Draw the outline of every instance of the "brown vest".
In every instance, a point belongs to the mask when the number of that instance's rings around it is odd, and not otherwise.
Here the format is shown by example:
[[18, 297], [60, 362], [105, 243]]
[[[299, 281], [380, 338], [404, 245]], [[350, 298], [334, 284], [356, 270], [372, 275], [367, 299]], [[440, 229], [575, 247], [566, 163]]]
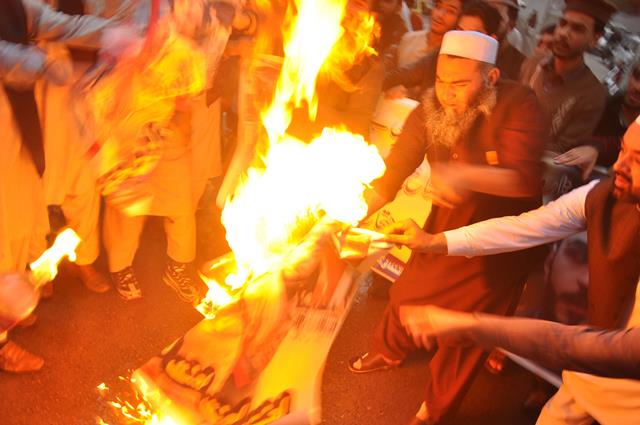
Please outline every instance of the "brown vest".
[[588, 309], [589, 324], [600, 327], [608, 328], [623, 327], [629, 311], [630, 303], [634, 298], [640, 272], [640, 213], [633, 203], [617, 201], [612, 195], [613, 179], [609, 178], [596, 185], [588, 195], [585, 203], [587, 224], [589, 268]]

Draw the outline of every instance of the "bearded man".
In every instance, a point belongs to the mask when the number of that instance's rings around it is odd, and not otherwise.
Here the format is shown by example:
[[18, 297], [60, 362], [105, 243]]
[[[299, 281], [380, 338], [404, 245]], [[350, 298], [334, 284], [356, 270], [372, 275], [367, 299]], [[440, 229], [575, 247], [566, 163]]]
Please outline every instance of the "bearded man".
[[[370, 211], [374, 211], [394, 196], [404, 180], [422, 162], [425, 152], [432, 167], [432, 177], [434, 206], [425, 226], [426, 232], [437, 233], [490, 218], [519, 213], [541, 204], [541, 156], [548, 135], [544, 114], [531, 90], [513, 81], [499, 81], [500, 72], [495, 66], [499, 42], [487, 35], [469, 31], [453, 31], [446, 34], [439, 55], [435, 88], [426, 92], [421, 104], [410, 115], [386, 162], [387, 173], [373, 184], [373, 190], [368, 195]], [[504, 315], [512, 313], [518, 301], [524, 281], [534, 261], [530, 251], [475, 259], [414, 253], [401, 276], [391, 288], [389, 305], [374, 335], [373, 351], [352, 360], [348, 366], [354, 373], [365, 373], [397, 366], [416, 346], [399, 321], [398, 306], [406, 304], [431, 304], [463, 311], [481, 311]], [[453, 415], [472, 378], [485, 357], [481, 349], [470, 347], [460, 348], [439, 340], [439, 346], [430, 363], [431, 379], [427, 387], [423, 405], [410, 424], [434, 423]]]

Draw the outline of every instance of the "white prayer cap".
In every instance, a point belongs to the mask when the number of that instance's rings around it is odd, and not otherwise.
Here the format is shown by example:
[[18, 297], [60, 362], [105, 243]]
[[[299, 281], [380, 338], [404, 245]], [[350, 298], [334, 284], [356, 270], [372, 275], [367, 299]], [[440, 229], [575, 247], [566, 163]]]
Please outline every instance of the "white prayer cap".
[[456, 56], [475, 60], [492, 64], [496, 63], [499, 44], [494, 38], [476, 31], [449, 31], [444, 36], [439, 54]]

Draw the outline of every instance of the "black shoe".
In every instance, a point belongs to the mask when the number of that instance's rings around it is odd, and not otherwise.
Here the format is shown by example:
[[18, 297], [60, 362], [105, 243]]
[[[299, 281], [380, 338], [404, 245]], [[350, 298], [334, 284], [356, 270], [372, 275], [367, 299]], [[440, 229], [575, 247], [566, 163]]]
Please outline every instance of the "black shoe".
[[174, 290], [182, 301], [189, 303], [193, 303], [199, 299], [199, 295], [191, 277], [188, 272], [188, 264], [184, 263], [179, 263], [169, 259], [163, 275], [163, 281]]
[[128, 267], [118, 272], [111, 272], [111, 278], [115, 288], [118, 293], [123, 299], [128, 301], [142, 298], [142, 292], [132, 267]]

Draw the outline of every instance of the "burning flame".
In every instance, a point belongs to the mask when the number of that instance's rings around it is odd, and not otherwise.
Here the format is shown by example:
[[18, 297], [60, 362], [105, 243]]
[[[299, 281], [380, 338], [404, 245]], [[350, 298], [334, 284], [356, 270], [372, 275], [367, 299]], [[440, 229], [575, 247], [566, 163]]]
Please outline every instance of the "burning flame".
[[316, 86], [321, 71], [340, 83], [347, 80], [343, 73], [362, 56], [374, 52], [368, 44], [375, 30], [373, 16], [362, 10], [350, 10], [346, 16], [348, 0], [296, 0], [289, 6], [284, 27], [284, 58], [272, 101], [262, 114], [262, 121], [268, 137], [266, 152], [257, 154], [263, 162], [248, 169], [245, 180], [227, 202], [222, 212], [222, 221], [227, 231], [227, 239], [235, 257], [237, 270], [229, 275], [224, 283], [211, 279], [206, 279], [210, 290], [198, 309], [210, 318], [214, 315], [217, 308], [233, 302], [241, 292], [240, 288], [253, 278], [281, 264], [322, 216], [346, 224], [355, 224], [366, 215], [367, 207], [362, 193], [370, 182], [384, 173], [385, 166], [376, 148], [368, 144], [363, 137], [336, 128], [325, 128], [321, 134], [308, 143], [294, 138], [286, 133], [292, 119], [292, 109], [306, 105], [310, 119], [315, 119], [318, 106]]
[[81, 240], [77, 234], [72, 229], [67, 228], [57, 236], [53, 245], [43, 253], [40, 257], [30, 264], [31, 271], [36, 282], [43, 284], [52, 280], [56, 277], [58, 270], [58, 265], [65, 256], [71, 261], [75, 261], [76, 257], [75, 251]]
[[284, 30], [290, 32], [285, 35], [284, 61], [272, 103], [262, 118], [271, 142], [277, 142], [285, 133], [290, 123], [292, 107], [301, 107], [303, 101], [307, 101], [310, 118], [314, 118], [317, 111], [316, 80], [322, 65], [343, 33], [343, 29], [341, 23], [345, 12], [346, 0], [325, 0], [321, 1], [305, 0], [297, 0], [295, 4], [295, 14], [289, 17], [294, 21]]
[[[144, 379], [137, 377], [126, 378], [121, 376], [119, 379], [124, 382], [130, 384], [128, 390], [133, 391], [133, 397], [127, 394], [127, 398], [131, 398], [134, 401], [128, 401], [123, 399], [124, 396], [116, 395], [113, 400], [107, 401], [118, 417], [118, 423], [153, 425], [182, 425], [189, 422], [176, 419], [178, 415], [169, 414], [170, 408], [164, 407], [162, 409], [154, 408], [161, 399], [161, 396], [158, 390], [154, 390]], [[105, 383], [101, 383], [96, 388], [100, 396], [106, 399], [111, 397], [111, 390]], [[97, 420], [98, 425], [110, 425], [102, 418], [98, 417]]]

